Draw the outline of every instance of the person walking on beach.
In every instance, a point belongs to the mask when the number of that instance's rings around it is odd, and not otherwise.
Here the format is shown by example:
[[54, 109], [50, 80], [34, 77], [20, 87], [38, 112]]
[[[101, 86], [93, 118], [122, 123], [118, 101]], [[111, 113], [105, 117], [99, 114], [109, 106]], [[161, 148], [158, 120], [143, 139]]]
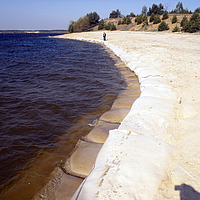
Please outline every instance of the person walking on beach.
[[106, 40], [106, 33], [104, 31], [103, 36], [105, 42]]

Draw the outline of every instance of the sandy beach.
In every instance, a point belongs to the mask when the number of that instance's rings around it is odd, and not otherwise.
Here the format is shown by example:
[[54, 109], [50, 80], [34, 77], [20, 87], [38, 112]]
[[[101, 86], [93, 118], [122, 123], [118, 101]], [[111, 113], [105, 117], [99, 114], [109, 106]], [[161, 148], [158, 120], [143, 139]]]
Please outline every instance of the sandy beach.
[[109, 132], [109, 136], [98, 154], [95, 166], [74, 195], [72, 199], [152, 199], [156, 200], [161, 199], [200, 199], [200, 132], [200, 93], [198, 92], [200, 85], [200, 34], [195, 34], [144, 32], [107, 32], [107, 41], [103, 42], [102, 39], [103, 32], [94, 32], [64, 35], [59, 37], [103, 43], [117, 55], [125, 64], [130, 70], [135, 72], [139, 79], [140, 85], [141, 95], [133, 104], [130, 111], [117, 128]]

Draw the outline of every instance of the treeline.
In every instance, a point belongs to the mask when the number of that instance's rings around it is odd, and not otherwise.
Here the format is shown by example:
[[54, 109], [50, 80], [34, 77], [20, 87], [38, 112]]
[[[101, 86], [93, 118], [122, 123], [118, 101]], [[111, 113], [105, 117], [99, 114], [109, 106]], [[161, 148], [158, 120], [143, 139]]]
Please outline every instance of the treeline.
[[[183, 6], [182, 2], [178, 2], [176, 6], [176, 9], [169, 11], [171, 12], [166, 11], [168, 10], [167, 6], [164, 7], [161, 3], [159, 5], [155, 4], [152, 5], [148, 10], [146, 6], [143, 6], [142, 9], [141, 14], [136, 16], [133, 12], [132, 11], [129, 15], [123, 16], [119, 10], [113, 11], [109, 14], [109, 18], [120, 18], [118, 21], [118, 25], [123, 24], [127, 24], [127, 25], [132, 23], [131, 18], [136, 17], [134, 21], [138, 24], [136, 25], [143, 24], [142, 27], [147, 27], [149, 24], [149, 22], [153, 22], [153, 24], [159, 24], [158, 31], [167, 30], [169, 29], [168, 24], [167, 25], [165, 21], [161, 21], [169, 18], [168, 14], [174, 14], [174, 16], [172, 20], [172, 23], [177, 23], [177, 19], [176, 14], [192, 14], [192, 11], [188, 11], [188, 9], [183, 7]], [[68, 31], [69, 33], [87, 31], [94, 27], [94, 26], [98, 25], [98, 30], [103, 30], [101, 29], [110, 30], [116, 30], [116, 26], [112, 23], [110, 22], [106, 23], [102, 18], [100, 21], [100, 17], [96, 12], [92, 12], [83, 17], [81, 17], [76, 21], [74, 22], [72, 21], [69, 26]], [[188, 20], [186, 16], [184, 18], [184, 22], [181, 22], [181, 27], [182, 27], [181, 31], [188, 32], [192, 33], [200, 30], [200, 17], [199, 15], [200, 11], [200, 7], [198, 7], [194, 12], [191, 18]], [[180, 31], [177, 26], [176, 27], [173, 31]], [[150, 17], [149, 21], [148, 17]], [[161, 17], [162, 14], [162, 19]]]
[[[151, 8], [150, 6], [148, 13], [147, 11], [147, 7], [145, 6], [143, 6], [142, 10], [142, 14], [138, 15], [137, 16], [135, 20], [135, 21], [137, 24], [138, 25], [143, 23], [142, 27], [147, 27], [148, 25], [148, 20], [147, 16], [150, 16], [149, 22], [153, 22], [153, 24], [159, 24], [158, 29], [158, 31], [162, 31], [167, 30], [169, 29], [169, 25], [164, 21], [161, 20], [165, 20], [169, 18], [168, 14], [172, 14], [173, 13], [174, 15], [171, 21], [172, 25], [173, 23], [177, 23], [177, 18], [176, 14], [191, 14], [193, 13], [187, 9], [185, 9], [183, 8], [183, 4], [180, 2], [178, 2], [177, 6], [176, 4], [176, 9], [168, 13], [168, 12], [161, 3], [159, 5], [153, 4]], [[176, 26], [172, 31], [173, 32], [178, 32], [180, 31], [193, 33], [199, 31], [200, 31], [200, 14], [199, 16], [200, 10], [200, 6], [199, 9], [198, 7], [188, 21], [188, 19], [185, 15], [182, 20], [180, 24], [181, 28], [182, 26], [181, 30], [179, 29], [177, 25]], [[162, 19], [161, 17], [162, 15]]]
[[95, 26], [99, 23], [100, 17], [96, 12], [92, 12], [90, 13], [89, 13], [85, 16], [84, 17], [80, 17], [77, 21], [74, 22], [72, 21], [69, 26], [68, 31], [69, 32], [71, 33], [75, 32], [79, 32], [86, 31]]

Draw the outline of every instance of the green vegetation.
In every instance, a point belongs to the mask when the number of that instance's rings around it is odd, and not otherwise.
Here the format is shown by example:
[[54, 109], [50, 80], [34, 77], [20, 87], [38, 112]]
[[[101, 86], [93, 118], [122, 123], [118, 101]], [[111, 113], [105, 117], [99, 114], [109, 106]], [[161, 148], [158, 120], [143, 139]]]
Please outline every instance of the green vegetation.
[[200, 30], [200, 18], [199, 13], [195, 12], [191, 17], [189, 21], [188, 21], [187, 17], [184, 17], [181, 22], [182, 30], [182, 31], [192, 33], [196, 32]]
[[152, 13], [150, 18], [150, 22], [153, 22], [155, 17], [155, 15], [156, 14]]
[[197, 8], [197, 10], [196, 8], [194, 12], [199, 13], [200, 13], [200, 7]]
[[100, 16], [95, 12], [91, 13], [93, 12], [90, 13], [85, 16], [88, 17], [89, 21], [90, 28], [91, 27], [92, 27], [96, 26], [99, 22]]
[[103, 19], [99, 21], [98, 30], [100, 30], [104, 29], [104, 27], [105, 23]]
[[124, 17], [121, 23], [122, 24], [127, 24], [127, 25], [133, 22], [131, 20], [128, 14], [126, 17]]
[[193, 12], [189, 11], [187, 10], [189, 9], [184, 9], [183, 6], [182, 2], [178, 2], [176, 6], [176, 9], [171, 11], [170, 13], [184, 14], [190, 14]]
[[[110, 20], [100, 19], [100, 16], [96, 12], [92, 12], [85, 15], [85, 16], [81, 17], [76, 21], [71, 21], [68, 30], [69, 33], [86, 31], [91, 30], [104, 30], [102, 29], [109, 30], [116, 30], [115, 24], [119, 25], [124, 24], [128, 25], [132, 23], [133, 19], [131, 18], [135, 17], [135, 21], [137, 25], [142, 24], [143, 29], [141, 29], [141, 26], [134, 28], [135, 24], [125, 27], [119, 27], [120, 30], [141, 30], [147, 30], [148, 28], [149, 22], [153, 22], [153, 24], [159, 24], [158, 29], [160, 31], [164, 30], [168, 30], [169, 28], [168, 24], [161, 22], [161, 16], [163, 21], [169, 18], [168, 6], [163, 6], [161, 2], [160, 4], [153, 4], [147, 11], [147, 6], [143, 5], [141, 14], [136, 16], [133, 12], [127, 15], [122, 15], [119, 9], [112, 11], [109, 15]], [[192, 33], [195, 32], [200, 31], [200, 7], [197, 7], [192, 15], [188, 15], [188, 19], [185, 15], [182, 19], [180, 24], [182, 28], [181, 27], [181, 31]], [[177, 14], [181, 14], [185, 13], [188, 14], [193, 13], [187, 9], [184, 9], [182, 2], [178, 2], [175, 9], [169, 13], [176, 13], [171, 20], [172, 24], [178, 22]], [[180, 31], [177, 25], [172, 31], [173, 32]], [[150, 15], [150, 18], [146, 17]], [[112, 18], [116, 18], [113, 21]]]
[[72, 33], [75, 32], [79, 32], [86, 31], [91, 28], [95, 26], [99, 23], [100, 16], [95, 12], [88, 13], [86, 16], [83, 17], [81, 17], [76, 21], [74, 22], [72, 21], [69, 26], [68, 31], [68, 32]]
[[142, 15], [138, 15], [135, 20], [135, 21], [137, 24], [138, 25], [142, 23], [143, 21], [143, 16]]
[[177, 25], [176, 26], [172, 31], [173, 32], [179, 32], [180, 30]]
[[175, 23], [177, 23], [177, 16], [175, 14], [172, 19], [172, 24]]
[[163, 15], [162, 20], [164, 20], [169, 18], [168, 13], [167, 11], [164, 11]]
[[142, 27], [147, 27], [148, 25], [148, 19], [146, 15], [144, 16], [143, 17], [143, 23]]
[[157, 24], [161, 22], [160, 15], [157, 14], [154, 18], [153, 23], [153, 24]]
[[164, 12], [164, 6], [160, 3], [159, 5], [153, 4], [151, 9], [149, 6], [149, 11], [147, 13], [148, 16], [150, 16], [154, 13], [156, 15], [162, 15]]
[[71, 20], [68, 30], [69, 33], [73, 33], [74, 31], [74, 22], [72, 21]]
[[168, 24], [164, 21], [163, 21], [159, 24], [158, 28], [158, 32], [159, 31], [169, 30], [169, 28]]
[[88, 30], [90, 26], [89, 25], [89, 18], [85, 16], [84, 17], [80, 17], [76, 22], [74, 22], [73, 28], [74, 32], [78, 32], [87, 31]]
[[104, 26], [105, 30], [110, 30], [111, 31], [116, 30], [116, 26], [113, 24], [109, 22], [107, 22], [109, 23]]
[[131, 17], [135, 17], [136, 16], [132, 11], [129, 16]]
[[121, 14], [121, 13], [118, 8], [116, 11], [112, 11], [109, 16], [109, 18], [119, 18]]

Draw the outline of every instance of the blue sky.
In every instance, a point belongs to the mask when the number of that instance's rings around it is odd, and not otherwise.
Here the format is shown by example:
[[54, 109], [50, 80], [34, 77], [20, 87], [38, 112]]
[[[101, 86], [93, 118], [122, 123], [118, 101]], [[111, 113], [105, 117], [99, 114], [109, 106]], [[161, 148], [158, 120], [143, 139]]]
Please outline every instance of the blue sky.
[[[122, 14], [126, 15], [132, 12], [136, 14], [140, 14], [143, 6], [151, 7], [153, 3], [157, 4], [161, 3], [167, 6], [169, 11], [176, 8], [176, 6], [179, 1], [169, 0], [155, 0], [153, 1], [145, 0], [84, 0], [0, 0], [0, 30], [30, 30], [53, 29], [67, 29], [71, 20], [76, 21], [80, 17], [85, 15], [88, 13], [96, 11], [100, 16], [102, 18], [107, 18], [112, 11], [113, 10], [119, 9]], [[193, 12], [196, 8], [200, 7], [200, 0], [185, 0], [180, 2], [182, 2], [184, 8], [187, 8]]]

